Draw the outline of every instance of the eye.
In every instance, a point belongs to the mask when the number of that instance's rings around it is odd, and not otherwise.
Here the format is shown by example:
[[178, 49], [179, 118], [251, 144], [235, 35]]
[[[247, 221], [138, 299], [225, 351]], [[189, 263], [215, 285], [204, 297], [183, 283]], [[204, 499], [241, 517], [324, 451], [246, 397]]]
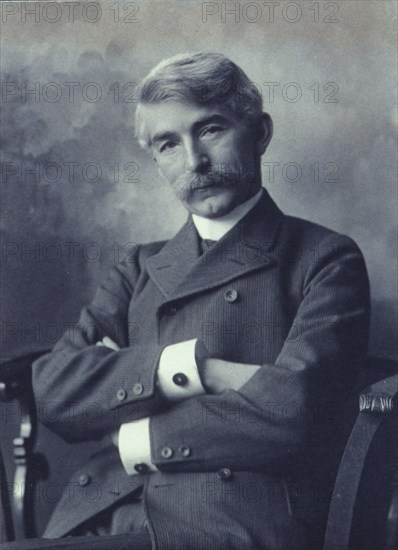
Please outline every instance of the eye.
[[176, 143], [171, 141], [168, 141], [164, 143], [159, 147], [159, 152], [164, 153], [168, 152], [174, 149], [176, 145]]
[[224, 129], [222, 126], [216, 125], [210, 125], [212, 126], [205, 127], [201, 133], [202, 136], [206, 136], [206, 135], [210, 136], [215, 135], [224, 131]]

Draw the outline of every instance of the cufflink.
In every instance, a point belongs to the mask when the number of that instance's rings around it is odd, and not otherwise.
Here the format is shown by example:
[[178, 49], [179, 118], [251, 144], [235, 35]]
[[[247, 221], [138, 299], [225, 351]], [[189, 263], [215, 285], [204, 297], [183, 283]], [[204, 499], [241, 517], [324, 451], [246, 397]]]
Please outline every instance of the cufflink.
[[143, 463], [139, 463], [134, 466], [134, 468], [138, 474], [144, 474], [148, 472], [149, 470], [149, 468], [147, 464]]
[[173, 382], [178, 386], [186, 386], [188, 382], [188, 377], [183, 373], [176, 373], [172, 378]]

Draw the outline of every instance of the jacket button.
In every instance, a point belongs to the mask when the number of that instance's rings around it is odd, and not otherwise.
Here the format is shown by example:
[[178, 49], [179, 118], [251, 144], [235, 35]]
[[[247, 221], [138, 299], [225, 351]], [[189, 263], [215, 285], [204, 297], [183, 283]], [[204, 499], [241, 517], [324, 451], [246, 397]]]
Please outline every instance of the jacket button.
[[122, 401], [126, 398], [127, 394], [125, 390], [123, 389], [119, 389], [117, 392], [117, 399], [118, 401]]
[[190, 447], [184, 445], [179, 447], [179, 453], [185, 458], [190, 456], [191, 452], [191, 451]]
[[85, 473], [83, 473], [79, 475], [78, 481], [79, 485], [83, 487], [84, 486], [88, 485], [90, 481], [90, 477]]
[[134, 466], [134, 468], [138, 474], [144, 474], [148, 472], [149, 470], [149, 468], [147, 464], [143, 463], [139, 463]]
[[177, 312], [178, 308], [175, 306], [170, 306], [166, 311], [167, 314], [171, 316], [175, 314]]
[[217, 475], [218, 479], [222, 480], [220, 481], [225, 481], [231, 478], [232, 477], [232, 473], [230, 469], [228, 468], [220, 468], [222, 469], [218, 470]]
[[168, 459], [172, 457], [173, 453], [173, 451], [170, 447], [166, 446], [167, 447], [162, 448], [161, 452], [161, 456], [164, 458]]
[[225, 301], [230, 302], [230, 303], [235, 302], [238, 298], [238, 294], [237, 290], [233, 289], [229, 289], [225, 291], [224, 296]]
[[188, 377], [183, 373], [176, 373], [173, 377], [172, 379], [175, 385], [180, 386], [186, 386], [188, 382]]
[[136, 395], [141, 395], [143, 393], [144, 389], [143, 385], [140, 383], [135, 383], [133, 387], [133, 393]]

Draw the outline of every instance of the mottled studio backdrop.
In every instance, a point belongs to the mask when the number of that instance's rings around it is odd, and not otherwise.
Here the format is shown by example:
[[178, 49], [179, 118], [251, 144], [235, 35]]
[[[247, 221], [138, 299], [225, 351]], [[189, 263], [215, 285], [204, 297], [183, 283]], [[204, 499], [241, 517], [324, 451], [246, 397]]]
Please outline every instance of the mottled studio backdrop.
[[[371, 353], [398, 358], [396, 341], [397, 325], [396, 234], [397, 209], [395, 140], [396, 132], [396, 2], [379, 0], [245, 2], [155, 1], [113, 2], [68, 3], [64, 2], [0, 3], [2, 12], [1, 65], [2, 72], [1, 275], [1, 320], [2, 358], [33, 348], [51, 347], [68, 325], [76, 322], [81, 306], [91, 299], [101, 276], [124, 254], [130, 242], [144, 242], [173, 236], [186, 216], [158, 175], [151, 160], [134, 143], [133, 114], [139, 80], [161, 59], [181, 51], [214, 50], [227, 54], [245, 69], [262, 93], [266, 109], [274, 118], [275, 135], [264, 159], [263, 182], [282, 209], [351, 235], [363, 249], [370, 274], [373, 304]], [[35, 510], [40, 534], [69, 475], [93, 449], [89, 442], [72, 450], [52, 433], [41, 426], [37, 449], [46, 452], [52, 475], [37, 488]], [[2, 407], [2, 448], [10, 481], [13, 468], [11, 444], [20, 414], [15, 402]]]
[[363, 249], [371, 278], [373, 311], [371, 353], [393, 357], [398, 355], [394, 335], [397, 331], [395, 131], [396, 101], [395, 1], [287, 2], [211, 2], [185, 1], [163, 2], [16, 3], [2, 2], [1, 66], [2, 70], [2, 178], [1, 182], [2, 246], [1, 300], [2, 357], [27, 349], [52, 346], [67, 324], [75, 322], [81, 306], [90, 299], [99, 280], [113, 262], [122, 257], [129, 242], [143, 242], [173, 236], [186, 216], [157, 174], [151, 160], [139, 148], [133, 139], [133, 116], [138, 82], [160, 59], [182, 51], [213, 50], [225, 53], [242, 66], [263, 93], [265, 107], [274, 119], [275, 135], [265, 157], [263, 182], [282, 209], [351, 235]]

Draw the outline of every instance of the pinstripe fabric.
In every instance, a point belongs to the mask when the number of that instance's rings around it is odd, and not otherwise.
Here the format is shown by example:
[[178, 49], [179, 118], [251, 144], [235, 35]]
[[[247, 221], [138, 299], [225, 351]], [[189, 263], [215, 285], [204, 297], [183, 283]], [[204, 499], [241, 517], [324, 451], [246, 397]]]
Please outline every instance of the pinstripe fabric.
[[[58, 395], [59, 415], [48, 427], [76, 441], [99, 437], [126, 421], [151, 415], [150, 425], [152, 458], [160, 473], [128, 477], [121, 469], [114, 451], [101, 452], [86, 467], [102, 488], [102, 500], [95, 506], [83, 501], [71, 511], [64, 499], [60, 502], [46, 530], [46, 537], [62, 536], [99, 511], [107, 509], [140, 483], [145, 483], [144, 502], [154, 547], [162, 549], [311, 549], [320, 544], [333, 481], [345, 432], [350, 428], [342, 423], [342, 412], [368, 347], [369, 295], [367, 274], [361, 254], [353, 240], [311, 223], [283, 215], [265, 191], [261, 200], [238, 224], [204, 254], [200, 253], [199, 240], [191, 218], [171, 241], [137, 247], [125, 261], [112, 271], [82, 315], [75, 336], [65, 335], [48, 356], [38, 360], [34, 366], [34, 387], [39, 404], [45, 404], [48, 395]], [[155, 387], [156, 363], [163, 346], [196, 337], [203, 338], [212, 356], [235, 362], [261, 364], [262, 368], [237, 392], [200, 396], [169, 406], [158, 399]], [[103, 415], [95, 426], [84, 417], [84, 405], [95, 400], [101, 403]], [[107, 334], [123, 348], [119, 353], [92, 344]], [[74, 411], [76, 428], [71, 432], [69, 420], [71, 403], [80, 403]], [[111, 485], [117, 483], [123, 488], [116, 497], [109, 497]], [[116, 396], [121, 388], [126, 396], [119, 402]], [[142, 393], [134, 393], [135, 384], [142, 384]], [[167, 446], [173, 451], [166, 459], [163, 450]]]

